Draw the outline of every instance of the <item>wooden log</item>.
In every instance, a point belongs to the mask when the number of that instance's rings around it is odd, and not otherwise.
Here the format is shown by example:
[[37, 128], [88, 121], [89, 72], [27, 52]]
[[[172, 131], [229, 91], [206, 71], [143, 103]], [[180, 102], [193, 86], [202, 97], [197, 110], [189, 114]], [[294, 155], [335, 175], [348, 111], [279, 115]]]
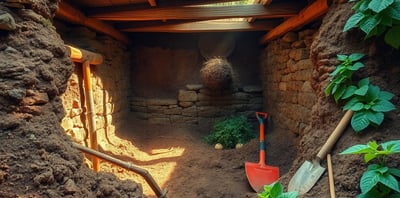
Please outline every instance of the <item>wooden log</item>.
[[86, 17], [84, 13], [70, 5], [64, 1], [60, 1], [62, 2], [59, 2], [59, 7], [56, 14], [56, 17], [69, 22], [85, 26], [90, 28], [94, 30], [105, 34], [123, 43], [124, 44], [128, 45], [132, 42], [131, 41], [128, 37], [122, 34], [122, 33], [115, 29], [111, 26], [99, 20]]
[[260, 42], [263, 44], [278, 37], [283, 35], [288, 32], [295, 29], [307, 24], [308, 23], [319, 18], [327, 12], [328, 8], [328, 4], [327, 0], [318, 0], [313, 3], [307, 7], [302, 10], [299, 14], [288, 19], [278, 26], [269, 32], [264, 36], [262, 38]]
[[89, 64], [93, 65], [97, 65], [102, 63], [103, 61], [103, 56], [100, 54], [99, 54], [85, 50], [76, 48], [68, 45], [66, 45], [67, 51], [70, 58], [75, 62], [83, 63], [87, 61], [89, 61]]

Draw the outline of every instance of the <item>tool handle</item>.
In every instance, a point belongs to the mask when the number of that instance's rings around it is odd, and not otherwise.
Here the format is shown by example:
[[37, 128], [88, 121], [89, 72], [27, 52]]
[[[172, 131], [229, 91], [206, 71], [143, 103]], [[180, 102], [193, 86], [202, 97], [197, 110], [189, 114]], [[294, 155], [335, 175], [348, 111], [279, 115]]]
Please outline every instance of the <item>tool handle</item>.
[[259, 142], [259, 165], [260, 163], [262, 167], [263, 166], [265, 165], [265, 145], [264, 128], [264, 124], [268, 115], [264, 112], [256, 112], [256, 116], [259, 122]]
[[317, 160], [321, 161], [322, 158], [323, 160], [326, 156], [329, 151], [330, 153], [330, 151], [341, 135], [344, 131], [344, 130], [347, 126], [353, 114], [353, 111], [349, 110], [348, 110], [342, 118], [339, 123], [326, 142], [322, 147], [320, 151], [318, 152], [317, 156]]
[[333, 176], [333, 172], [331, 159], [331, 155], [329, 154], [327, 154], [327, 159], [328, 171], [328, 175], [330, 191], [330, 198], [334, 198], [336, 197], [335, 194], [334, 180]]

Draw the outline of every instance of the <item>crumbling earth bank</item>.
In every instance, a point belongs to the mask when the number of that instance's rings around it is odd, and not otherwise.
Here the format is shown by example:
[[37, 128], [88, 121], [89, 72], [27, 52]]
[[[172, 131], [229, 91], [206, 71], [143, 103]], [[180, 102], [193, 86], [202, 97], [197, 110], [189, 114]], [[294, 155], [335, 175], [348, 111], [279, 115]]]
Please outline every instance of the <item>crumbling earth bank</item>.
[[63, 42], [50, 22], [55, 10], [57, 1], [37, 0], [28, 5], [28, 9], [7, 8], [0, 5], [0, 13], [8, 13], [15, 19], [15, 28], [8, 31], [0, 30], [0, 197], [139, 197], [144, 197], [141, 186], [131, 181], [121, 181], [111, 174], [93, 172], [83, 165], [83, 157], [81, 153], [72, 147], [71, 141], [60, 126], [60, 121], [64, 115], [61, 101], [59, 97], [66, 87], [68, 78], [73, 70], [73, 64], [67, 56]]

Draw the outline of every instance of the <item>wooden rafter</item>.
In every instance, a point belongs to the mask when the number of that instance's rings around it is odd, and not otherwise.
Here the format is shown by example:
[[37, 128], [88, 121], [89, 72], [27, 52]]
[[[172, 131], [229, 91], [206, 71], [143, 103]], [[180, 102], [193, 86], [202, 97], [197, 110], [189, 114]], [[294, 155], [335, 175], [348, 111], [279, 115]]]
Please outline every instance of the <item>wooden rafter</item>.
[[148, 0], [148, 1], [150, 5], [150, 6], [154, 7], [157, 6], [156, 0]]
[[262, 5], [245, 5], [231, 6], [199, 7], [192, 6], [192, 7], [179, 6], [169, 7], [158, 7], [150, 9], [136, 9], [113, 11], [106, 11], [99, 13], [88, 14], [88, 17], [95, 18], [101, 20], [126, 21], [156, 20], [170, 20], [185, 19], [208, 20], [226, 18], [252, 17], [263, 18], [269, 18], [290, 17], [296, 15], [299, 11], [299, 5], [295, 3], [279, 3], [265, 7]]
[[184, 33], [205, 32], [219, 32], [242, 31], [266, 31], [270, 30], [279, 24], [278, 20], [269, 20], [267, 21], [258, 21], [251, 23], [244, 21], [206, 21], [186, 22], [182, 22], [178, 23], [174, 22], [166, 22], [164, 23], [160, 22], [156, 22], [151, 25], [132, 25], [132, 27], [127, 27], [119, 29], [122, 31], [131, 32], [168, 32], [179, 33], [186, 32]]
[[73, 23], [82, 25], [90, 28], [94, 30], [105, 34], [110, 36], [115, 39], [125, 44], [130, 44], [131, 40], [120, 32], [111, 26], [99, 20], [91, 18], [87, 18], [84, 13], [83, 13], [76, 8], [68, 4], [64, 1], [60, 1], [58, 7], [59, 5], [56, 15], [56, 17], [70, 22]]
[[290, 31], [305, 25], [310, 22], [319, 18], [327, 12], [328, 8], [328, 4], [327, 0], [316, 0], [316, 1], [307, 7], [302, 10], [299, 14], [288, 19], [278, 26], [264, 35], [260, 42], [265, 43], [282, 35]]

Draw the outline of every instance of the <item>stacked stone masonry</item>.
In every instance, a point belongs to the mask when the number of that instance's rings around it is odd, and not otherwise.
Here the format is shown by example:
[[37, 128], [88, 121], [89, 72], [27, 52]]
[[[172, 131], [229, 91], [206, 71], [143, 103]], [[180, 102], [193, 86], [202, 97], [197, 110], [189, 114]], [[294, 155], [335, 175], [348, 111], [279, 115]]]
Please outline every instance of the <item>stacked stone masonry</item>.
[[166, 124], [188, 124], [197, 125], [197, 124], [205, 126], [212, 124], [217, 120], [238, 115], [245, 115], [250, 119], [254, 119], [255, 112], [263, 110], [262, 88], [259, 86], [248, 86], [227, 91], [213, 92], [205, 88], [199, 84], [188, 84], [185, 88], [178, 91], [176, 98], [165, 99], [153, 98], [131, 97], [131, 108], [132, 114], [138, 118], [147, 120], [151, 123]]
[[269, 43], [263, 54], [261, 63], [262, 67], [262, 75], [264, 91], [264, 101], [267, 110], [273, 119], [275, 124], [287, 129], [295, 133], [301, 133], [306, 127], [310, 125], [311, 114], [311, 110], [316, 101], [317, 97], [311, 85], [314, 68], [313, 64], [309, 57], [310, 48], [315, 30], [310, 29], [297, 32], [289, 32], [281, 38]]
[[[130, 70], [130, 56], [125, 47], [108, 37], [95, 35], [96, 33], [86, 28], [80, 27], [67, 28], [61, 24], [57, 24], [57, 29], [65, 42], [70, 45], [101, 54], [104, 58], [102, 65], [91, 65], [91, 77], [93, 98], [95, 113], [94, 111], [95, 128], [99, 141], [105, 141], [107, 135], [114, 134], [124, 124], [123, 121], [129, 112], [129, 105], [128, 96], [130, 88], [129, 76]], [[65, 116], [62, 121], [62, 125], [65, 131], [77, 142], [88, 145], [88, 134], [87, 107], [85, 101], [84, 88], [84, 84], [82, 76], [82, 64], [76, 63], [74, 72], [69, 79], [67, 89], [62, 96], [62, 101], [64, 108]]]

